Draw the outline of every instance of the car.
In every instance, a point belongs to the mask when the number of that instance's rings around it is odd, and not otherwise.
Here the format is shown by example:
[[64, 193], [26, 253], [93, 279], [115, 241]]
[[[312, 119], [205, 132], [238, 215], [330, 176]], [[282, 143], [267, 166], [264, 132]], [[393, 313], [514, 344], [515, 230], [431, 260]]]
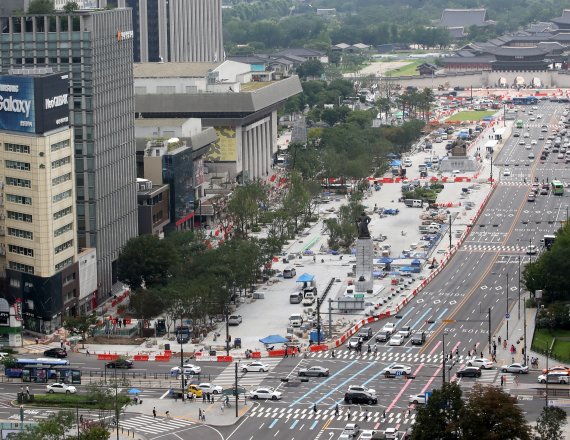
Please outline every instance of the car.
[[510, 176], [511, 176], [511, 171], [509, 169], [505, 169], [503, 172], [503, 176], [507, 177]]
[[187, 388], [187, 392], [193, 394], [196, 398], [200, 398], [203, 396], [204, 392], [198, 385], [194, 384], [190, 384]]
[[533, 116], [532, 115], [529, 119], [529, 121], [534, 121], [537, 119]]
[[514, 132], [513, 135], [513, 137], [520, 137], [520, 132]]
[[387, 331], [390, 335], [394, 332], [395, 328], [395, 324], [393, 323], [387, 323], [383, 326], [382, 331]]
[[360, 338], [358, 337], [351, 337], [348, 342], [348, 347], [351, 348], [357, 348], [360, 342]]
[[52, 348], [45, 351], [43, 352], [44, 356], [49, 357], [62, 358], [66, 358], [68, 354], [67, 355], [67, 351], [63, 348]]
[[528, 246], [526, 252], [527, 255], [536, 255], [538, 251], [537, 246], [532, 244]]
[[414, 345], [423, 345], [426, 339], [425, 332], [423, 331], [417, 331], [412, 335], [411, 340], [411, 344]]
[[350, 435], [354, 437], [359, 433], [360, 429], [359, 425], [355, 423], [350, 423], [346, 424], [344, 429], [343, 432]]
[[399, 329], [398, 334], [402, 335], [404, 338], [408, 338], [411, 334], [412, 331], [410, 326], [404, 326]]
[[542, 372], [543, 374], [557, 372], [569, 372], [570, 370], [568, 367], [562, 366], [556, 366], [548, 369], [543, 369]]
[[280, 400], [282, 396], [282, 393], [273, 389], [275, 388], [269, 387], [259, 387], [249, 392], [250, 397], [255, 400], [260, 399]]
[[542, 133], [544, 133], [548, 132], [548, 128], [546, 127], [542, 127], [541, 130]]
[[389, 345], [392, 346], [399, 346], [403, 344], [405, 340], [404, 336], [400, 334], [395, 334], [390, 338]]
[[456, 372], [456, 377], [474, 377], [476, 378], [481, 377], [481, 370], [479, 367], [473, 366], [466, 366]]
[[384, 342], [388, 341], [390, 337], [390, 333], [382, 330], [377, 333], [375, 338], [376, 342]]
[[292, 278], [296, 276], [296, 269], [294, 268], [285, 268], [283, 271], [283, 278]]
[[396, 440], [400, 438], [400, 434], [397, 428], [387, 428], [384, 432], [384, 438], [387, 440]]
[[543, 117], [543, 115], [541, 114], [537, 114], [536, 117], [536, 119], [542, 119]]
[[207, 393], [209, 392], [213, 394], [222, 394], [223, 392], [223, 387], [219, 386], [220, 385], [215, 385], [211, 383], [202, 383], [198, 384], [198, 386], [202, 391]]
[[106, 368], [121, 369], [128, 369], [133, 368], [134, 364], [133, 361], [125, 359], [119, 359], [117, 360], [108, 362], [105, 364]]
[[245, 373], [250, 372], [267, 372], [269, 371], [269, 367], [268, 365], [261, 362], [252, 362], [248, 364], [247, 364], [242, 367], [242, 371]]
[[363, 430], [358, 438], [360, 440], [373, 440], [375, 437], [376, 431], [374, 430]]
[[534, 159], [535, 157], [534, 153], [532, 152], [531, 151], [528, 155], [529, 160], [530, 159]]
[[467, 362], [467, 366], [474, 366], [479, 367], [485, 369], [489, 369], [493, 368], [494, 364], [493, 362], [485, 358], [480, 358], [474, 357], [468, 361]]
[[411, 373], [411, 368], [412, 367], [401, 364], [395, 364], [394, 366], [388, 367], [383, 370], [385, 374], [396, 375], [410, 375]]
[[547, 195], [549, 194], [549, 190], [550, 189], [542, 187], [540, 191], [540, 195]]
[[69, 394], [75, 394], [78, 390], [73, 386], [68, 385], [64, 383], [54, 383], [52, 384], [47, 385], [47, 392], [50, 394], [58, 393]]
[[530, 134], [529, 132], [525, 132], [523, 136], [525, 138], [530, 138]]
[[501, 367], [501, 371], [505, 373], [507, 372], [512, 373], [524, 374], [528, 374], [529, 370], [529, 367], [524, 365], [520, 363], [513, 363], [509, 365], [505, 365]]
[[368, 340], [371, 338], [372, 338], [373, 333], [372, 328], [363, 328], [359, 331], [358, 336], [358, 337], [363, 339], [364, 340]]
[[525, 144], [525, 148], [528, 150], [531, 150], [532, 148], [533, 147], [529, 144]]
[[232, 326], [236, 326], [242, 323], [242, 319], [241, 315], [230, 315], [228, 319], [228, 325]]
[[535, 196], [533, 192], [530, 192], [527, 197], [527, 201], [530, 202], [534, 202], [535, 200]]
[[348, 391], [360, 392], [364, 392], [368, 393], [372, 395], [376, 395], [376, 390], [369, 388], [363, 385], [350, 385], [348, 389]]
[[519, 141], [519, 145], [525, 145], [526, 143], [524, 139], [522, 139]]
[[344, 397], [344, 401], [349, 404], [377, 404], [378, 400], [376, 396], [369, 393], [364, 392], [360, 391], [347, 391]]
[[540, 134], [542, 135], [539, 135], [538, 139], [540, 140], [544, 140], [545, 139], [544, 135]]
[[178, 366], [171, 368], [171, 375], [178, 375], [182, 373], [182, 370], [184, 375], [197, 375], [201, 373], [201, 367], [191, 364], [183, 364], [182, 369]]
[[298, 375], [302, 377], [307, 376], [320, 377], [324, 377], [329, 376], [330, 373], [328, 368], [327, 368], [320, 366], [310, 366], [312, 367], [303, 368], [298, 371]]
[[570, 382], [570, 377], [567, 372], [556, 372], [552, 373], [544, 374], [538, 376], [538, 382], [542, 384], [550, 383], [567, 384]]
[[560, 153], [557, 155], [557, 159], [564, 159], [564, 154]]
[[412, 404], [424, 404], [426, 403], [425, 394], [421, 393], [420, 394], [410, 395], [409, 398], [409, 403]]

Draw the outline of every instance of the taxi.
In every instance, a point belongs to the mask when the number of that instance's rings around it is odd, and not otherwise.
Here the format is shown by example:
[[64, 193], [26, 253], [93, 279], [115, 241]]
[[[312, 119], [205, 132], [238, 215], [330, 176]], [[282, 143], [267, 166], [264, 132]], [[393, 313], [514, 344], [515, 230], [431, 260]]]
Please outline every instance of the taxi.
[[203, 391], [195, 384], [191, 384], [189, 385], [188, 386], [187, 391], [192, 394], [197, 398], [201, 398], [203, 394]]

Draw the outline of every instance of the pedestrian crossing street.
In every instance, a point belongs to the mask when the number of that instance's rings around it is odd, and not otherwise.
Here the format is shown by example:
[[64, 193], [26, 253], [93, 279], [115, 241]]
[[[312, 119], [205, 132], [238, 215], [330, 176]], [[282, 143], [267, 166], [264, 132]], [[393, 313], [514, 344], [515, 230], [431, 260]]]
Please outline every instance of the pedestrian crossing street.
[[325, 421], [332, 418], [344, 421], [348, 420], [348, 413], [350, 413], [350, 422], [363, 422], [397, 424], [409, 424], [414, 423], [416, 415], [414, 411], [408, 411], [408, 409], [401, 411], [392, 411], [384, 413], [383, 409], [378, 407], [369, 407], [368, 412], [361, 409], [366, 407], [356, 405], [352, 406], [344, 406], [343, 404], [340, 408], [338, 417], [335, 413], [335, 408], [318, 408], [316, 414], [311, 407], [300, 408], [296, 407], [289, 408], [285, 407], [265, 406], [256, 406], [250, 411], [249, 416], [253, 418], [264, 418], [288, 420], [302, 420]]
[[[375, 361], [391, 363], [410, 363], [417, 364], [421, 363], [428, 364], [441, 364], [443, 356], [440, 350], [435, 354], [424, 353], [420, 354], [416, 351], [403, 351], [399, 350], [367, 353], [365, 345], [361, 354], [353, 350], [349, 351], [345, 349], [339, 350], [335, 350], [335, 359], [348, 360], [358, 359], [360, 360]], [[307, 353], [307, 357], [311, 359], [332, 359], [332, 350], [325, 352]], [[459, 363], [467, 360], [467, 356], [461, 355], [458, 357], [454, 355], [452, 360], [459, 359]]]
[[474, 244], [468, 243], [461, 246], [460, 251], [468, 251], [491, 252], [499, 252], [522, 253], [526, 253], [526, 247], [517, 245], [509, 245], [487, 244]]
[[119, 427], [132, 430], [138, 433], [155, 434], [165, 433], [171, 431], [176, 431], [196, 425], [196, 423], [187, 420], [175, 418], [169, 419], [162, 417], [153, 418], [152, 416], [144, 415], [139, 415], [139, 416], [120, 421]]
[[[265, 358], [260, 361], [269, 366], [269, 372], [253, 372], [243, 373], [241, 368], [249, 362], [241, 361], [238, 367], [238, 380], [240, 385], [248, 389], [259, 385], [267, 376], [271, 374], [275, 366], [279, 364], [282, 359], [280, 358]], [[215, 384], [226, 388], [235, 384], [235, 365], [230, 363], [213, 381]]]
[[47, 350], [53, 348], [51, 346], [43, 344], [32, 344], [30, 345], [26, 345], [25, 348], [31, 353], [42, 353]]

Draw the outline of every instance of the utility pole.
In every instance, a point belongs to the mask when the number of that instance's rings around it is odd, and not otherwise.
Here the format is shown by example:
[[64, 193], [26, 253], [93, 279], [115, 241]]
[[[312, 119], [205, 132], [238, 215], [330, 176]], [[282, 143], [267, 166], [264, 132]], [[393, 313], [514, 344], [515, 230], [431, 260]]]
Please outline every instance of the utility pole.
[[445, 385], [446, 381], [446, 377], [445, 373], [446, 363], [445, 343], [445, 335], [446, 333], [445, 329], [442, 333], [442, 356], [443, 354], [442, 360], [443, 364], [442, 365], [442, 384]]
[[317, 345], [320, 345], [321, 343], [321, 330], [320, 313], [320, 309], [321, 301], [319, 297], [317, 297], [317, 305], [316, 309], [317, 313]]
[[226, 356], [229, 356], [230, 348], [230, 344], [229, 325], [229, 310], [227, 306], [227, 304], [224, 309], [225, 318], [226, 326]]
[[507, 272], [506, 277], [506, 317], [505, 315], [506, 323], [506, 340], [508, 340], [509, 334], [509, 319], [507, 316], [509, 313], [509, 282], [509, 275]]
[[490, 183], [492, 186], [493, 182], [493, 150], [491, 150], [490, 165]]
[[521, 304], [521, 271], [520, 273], [521, 267], [521, 259], [519, 254], [518, 259], [518, 319], [520, 322]]
[[449, 248], [451, 252], [452, 246], [452, 219], [451, 212], [449, 212]]
[[328, 318], [329, 334], [329, 338], [332, 338], [332, 301], [333, 301], [330, 297], [328, 300]]
[[491, 323], [491, 309], [489, 306], [488, 313], [488, 340], [489, 350], [489, 354], [492, 354], [492, 346], [491, 348], [492, 339], [491, 332], [492, 334]]
[[[238, 399], [239, 401], [238, 394], [238, 364], [236, 361], [235, 366], [235, 411], [236, 419], [238, 416]], [[244, 394], [244, 399], [246, 398]]]

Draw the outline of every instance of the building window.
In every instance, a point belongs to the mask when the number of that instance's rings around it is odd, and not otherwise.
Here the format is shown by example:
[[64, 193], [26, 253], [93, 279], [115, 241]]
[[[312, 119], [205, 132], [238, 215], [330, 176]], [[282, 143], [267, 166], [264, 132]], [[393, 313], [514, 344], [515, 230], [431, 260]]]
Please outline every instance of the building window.
[[10, 287], [19, 288], [21, 287], [21, 284], [19, 279], [10, 278]]
[[8, 247], [9, 252], [13, 253], [30, 257], [34, 257], [34, 253], [32, 249], [14, 245], [10, 244]]
[[23, 162], [17, 161], [6, 160], [5, 162], [5, 166], [7, 169], [11, 169], [25, 171], [29, 171], [30, 169], [30, 163]]
[[4, 145], [5, 151], [19, 153], [26, 154], [30, 154], [30, 146], [26, 145], [15, 144], [9, 143], [5, 143]]
[[33, 240], [33, 233], [29, 231], [12, 228], [8, 227], [8, 235], [20, 238], [23, 238]]
[[53, 219], [56, 220], [57, 220], [63, 217], [72, 213], [72, 207], [70, 206], [54, 213], [53, 215]]
[[174, 86], [157, 86], [156, 90], [157, 92], [157, 94], [175, 94], [176, 92], [176, 87]]
[[7, 213], [8, 219], [30, 223], [32, 222], [32, 215], [22, 213], [13, 211], [7, 211]]
[[34, 274], [34, 267], [20, 263], [10, 261], [9, 264], [9, 268], [13, 270], [17, 270], [18, 271], [27, 273]]
[[66, 148], [70, 147], [70, 140], [68, 139], [61, 141], [51, 145], [51, 152], [55, 152], [60, 150]]
[[52, 161], [51, 166], [52, 169], [55, 169], [70, 163], [72, 161], [71, 160], [70, 156], [68, 156], [54, 161]]
[[55, 265], [55, 271], [58, 272], [64, 268], [72, 264], [73, 262], [73, 257], [71, 257]]
[[62, 252], [67, 249], [71, 248], [73, 245], [73, 240], [69, 240], [69, 241], [55, 247], [55, 251], [54, 249], [56, 255]]
[[71, 190], [67, 190], [63, 192], [55, 195], [56, 196], [52, 196], [52, 202], [55, 203], [56, 203], [67, 198], [71, 197], [72, 193], [72, 191]]
[[22, 187], [27, 188], [31, 188], [31, 181], [26, 179], [21, 179], [9, 177], [6, 177], [6, 184], [12, 186]]
[[6, 197], [8, 202], [16, 203], [21, 204], [28, 205], [32, 205], [32, 198], [11, 194], [7, 194]]
[[57, 185], [65, 182], [71, 180], [71, 173], [66, 173], [66, 174], [59, 176], [53, 179], [52, 180], [52, 186], [56, 186]]
[[63, 283], [65, 285], [66, 285], [76, 280], [76, 275], [74, 271], [72, 274], [70, 274], [64, 278]]
[[71, 224], [64, 225], [63, 227], [59, 228], [54, 231], [54, 237], [57, 237], [67, 232], [72, 231], [73, 227], [73, 223], [69, 223]]

